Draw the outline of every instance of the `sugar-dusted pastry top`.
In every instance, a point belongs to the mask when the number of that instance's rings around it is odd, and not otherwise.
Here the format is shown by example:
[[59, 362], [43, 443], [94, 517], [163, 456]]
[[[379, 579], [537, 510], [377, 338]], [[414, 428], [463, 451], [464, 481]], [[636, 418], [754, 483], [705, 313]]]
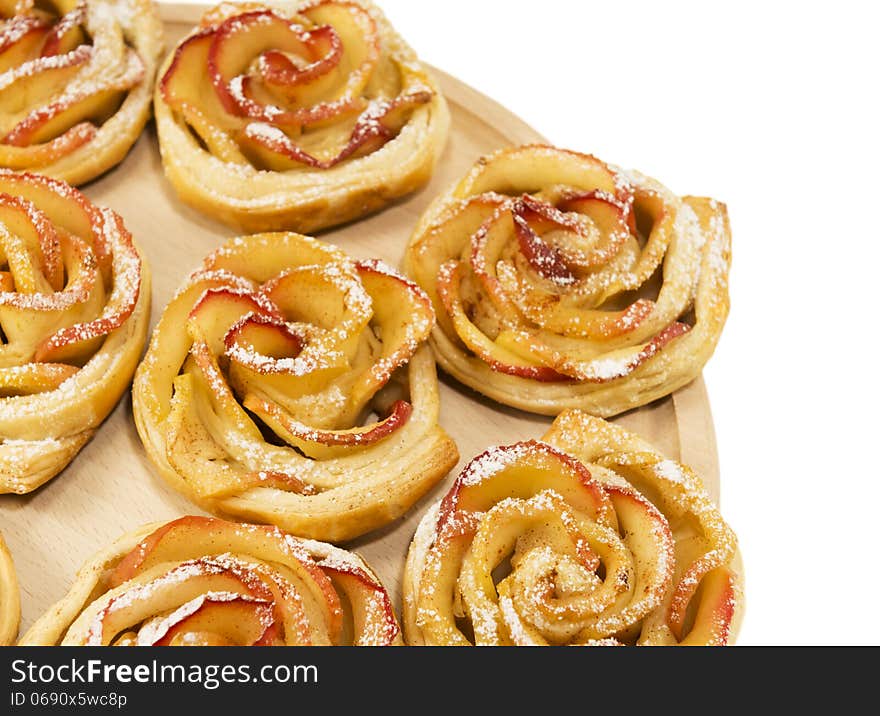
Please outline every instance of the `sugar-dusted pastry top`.
[[668, 459], [636, 435], [578, 410], [560, 415], [544, 439], [491, 449], [467, 465], [447, 495], [422, 520], [411, 546], [404, 575], [406, 643], [418, 645], [724, 645], [733, 642], [743, 610], [742, 580], [736, 537], [706, 493], [698, 476], [685, 466]]
[[165, 172], [185, 201], [231, 225], [253, 231], [287, 229], [309, 232], [359, 218], [426, 183], [445, 143], [449, 112], [436, 84], [378, 9], [366, 0], [314, 0], [306, 2], [223, 4], [206, 13], [199, 26], [176, 49], [163, 68], [156, 92], [157, 118]]
[[354, 261], [334, 247], [299, 234], [261, 234], [231, 241], [208, 257], [166, 308], [135, 380], [133, 406], [139, 432], [150, 457], [170, 484], [208, 510], [281, 526], [298, 535], [334, 541], [350, 539], [395, 520], [447, 473], [458, 459], [454, 443], [439, 426], [439, 391], [434, 363], [426, 341], [435, 320], [430, 303], [422, 290], [379, 261]]
[[0, 328], [4, 337], [0, 348], [0, 493], [29, 493], [53, 477], [71, 461], [128, 388], [145, 341], [149, 319], [150, 292], [148, 271], [122, 219], [110, 209], [94, 206], [81, 192], [58, 180], [0, 169]]
[[441, 367], [468, 386], [504, 404], [541, 414], [556, 415], [567, 408], [580, 408], [605, 418], [648, 403], [672, 392], [695, 379], [714, 351], [727, 316], [730, 234], [725, 206], [713, 200], [675, 195], [659, 183], [640, 174], [614, 169], [594, 157], [547, 146], [527, 146], [500, 151], [479, 161], [463, 180], [431, 205], [414, 232], [405, 260], [406, 271], [429, 293], [439, 319], [432, 340]]
[[162, 26], [153, 4], [147, 0], [5, 0], [0, 3], [0, 167], [39, 172], [76, 184], [83, 184], [120, 162], [141, 133], [149, 115], [153, 85], [162, 45]]
[[402, 644], [398, 623], [388, 594], [368, 566], [356, 555], [326, 544], [296, 538], [275, 528], [234, 523], [203, 517], [185, 517], [166, 524], [149, 526], [123, 537], [82, 567], [67, 595], [55, 605], [22, 637], [22, 645], [106, 646], [286, 646], [327, 645], [386, 646]]

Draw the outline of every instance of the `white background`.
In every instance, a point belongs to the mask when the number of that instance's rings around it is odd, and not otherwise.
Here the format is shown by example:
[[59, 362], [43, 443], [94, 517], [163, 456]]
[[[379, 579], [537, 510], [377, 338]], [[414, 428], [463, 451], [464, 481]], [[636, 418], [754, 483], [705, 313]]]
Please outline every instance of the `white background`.
[[378, 0], [395, 25], [427, 61], [455, 75], [510, 108], [555, 143], [652, 175], [677, 192], [714, 196], [729, 204], [734, 234], [732, 312], [719, 347], [706, 372], [719, 443], [724, 514], [739, 535], [746, 566], [747, 610], [740, 645], [880, 644], [880, 621], [876, 616], [880, 578], [880, 471], [877, 402], [880, 241], [877, 213], [880, 158], [880, 45], [875, 38], [878, 23], [870, 3], [740, 2], [722, 8], [719, 3], [549, 0]]

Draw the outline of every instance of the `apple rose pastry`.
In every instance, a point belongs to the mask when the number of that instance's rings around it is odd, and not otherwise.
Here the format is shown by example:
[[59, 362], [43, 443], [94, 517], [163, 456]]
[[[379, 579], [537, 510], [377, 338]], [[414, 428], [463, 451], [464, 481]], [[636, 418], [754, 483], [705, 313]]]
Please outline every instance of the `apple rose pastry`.
[[20, 617], [20, 600], [17, 580], [11, 556], [1, 535], [0, 536], [0, 647], [11, 645], [17, 637]]
[[705, 491], [699, 478], [688, 468], [667, 459], [634, 434], [580, 411], [569, 411], [559, 416], [542, 443], [533, 441], [490, 450], [466, 466], [450, 492], [423, 518], [410, 549], [404, 578], [406, 643], [417, 645], [723, 645], [733, 640], [743, 604], [733, 561], [738, 560], [736, 539]]
[[193, 33], [179, 45], [162, 70], [154, 101], [165, 172], [185, 202], [229, 224], [248, 231], [290, 229], [306, 233], [359, 218], [426, 184], [444, 147], [449, 124], [448, 109], [438, 87], [378, 9], [367, 0], [348, 1], [322, 0], [306, 2], [223, 4], [208, 12]]
[[439, 320], [431, 341], [442, 368], [468, 386], [504, 404], [540, 414], [556, 415], [566, 409], [579, 408], [606, 418], [666, 396], [696, 378], [714, 350], [727, 317], [730, 234], [725, 206], [713, 200], [678, 196], [650, 178], [613, 169], [593, 157], [545, 146], [529, 146], [501, 151], [480, 161], [458, 185], [436, 201], [419, 223], [405, 257], [406, 270], [430, 294]]
[[88, 441], [128, 387], [144, 345], [148, 328], [150, 296], [148, 272], [120, 217], [108, 209], [96, 207], [70, 185], [42, 176], [0, 170], [0, 493], [29, 493], [59, 473]]
[[77, 184], [85, 183], [120, 162], [139, 136], [149, 116], [153, 83], [162, 45], [162, 27], [152, 3], [146, 0], [0, 0], [0, 166], [20, 170], [34, 171]]
[[323, 543], [298, 539], [275, 528], [240, 524], [204, 517], [185, 517], [162, 526], [153, 525], [123, 537], [81, 569], [69, 593], [38, 621], [22, 639], [22, 646], [287, 646], [330, 645], [381, 646], [402, 645], [400, 630], [387, 592], [372, 571], [357, 555]]
[[396, 520], [455, 465], [459, 456], [453, 442], [438, 425], [439, 401], [435, 365], [426, 340], [434, 321], [430, 302], [420, 289], [378, 261], [354, 262], [334, 247], [291, 233], [259, 235], [233, 240], [210, 256], [167, 307], [134, 382], [134, 412], [139, 432], [150, 456], [168, 482], [207, 510], [278, 525], [298, 535], [337, 542], [355, 537]]

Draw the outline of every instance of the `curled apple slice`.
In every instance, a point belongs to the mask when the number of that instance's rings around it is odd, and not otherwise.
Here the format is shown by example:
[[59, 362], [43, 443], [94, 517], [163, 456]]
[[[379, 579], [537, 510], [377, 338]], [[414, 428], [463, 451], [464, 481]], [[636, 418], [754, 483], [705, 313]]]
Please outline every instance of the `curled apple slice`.
[[64, 364], [36, 363], [23, 366], [0, 368], [0, 397], [37, 394], [55, 389], [78, 372], [78, 367]]
[[531, 441], [511, 446], [491, 449], [471, 461], [461, 473], [455, 484], [443, 500], [439, 522], [440, 527], [457, 512], [485, 512], [498, 500], [501, 493], [522, 499], [529, 499], [544, 490], [551, 490], [595, 520], [606, 523], [613, 518], [609, 499], [584, 465], [543, 442]]
[[242, 318], [253, 316], [259, 316], [280, 321], [280, 315], [274, 304], [256, 293], [246, 290], [224, 287], [207, 289], [190, 312], [187, 324], [190, 335], [207, 343], [209, 350], [215, 354], [222, 353], [227, 336]]
[[85, 0], [74, 2], [61, 3], [61, 5], [73, 5], [71, 9], [62, 16], [49, 33], [42, 47], [41, 56], [46, 57], [58, 55], [69, 52], [76, 48], [88, 46], [83, 44], [87, 38], [83, 27], [86, 20], [87, 10]]
[[325, 170], [330, 169], [349, 159], [373, 153], [396, 136], [406, 121], [408, 114], [415, 108], [430, 101], [432, 94], [424, 92], [399, 97], [391, 101], [372, 101], [358, 118], [346, 142], [334, 153], [325, 153], [323, 157], [310, 153], [296, 144], [280, 127], [263, 122], [252, 122], [246, 125], [239, 137], [242, 150], [253, 157], [262, 165], [274, 171], [285, 171], [302, 166]]
[[458, 263], [452, 262], [441, 267], [437, 282], [437, 289], [440, 300], [452, 322], [457, 336], [465, 346], [496, 372], [537, 381], [550, 383], [567, 381], [567, 377], [559, 372], [542, 364], [536, 360], [525, 357], [508, 349], [494, 341], [480, 331], [467, 316], [461, 297], [460, 269]]
[[372, 445], [388, 438], [405, 425], [412, 413], [412, 406], [404, 401], [395, 401], [389, 416], [379, 422], [346, 430], [318, 430], [292, 419], [288, 412], [273, 402], [251, 395], [246, 397], [243, 404], [249, 410], [259, 417], [290, 444], [299, 449], [308, 457], [316, 459], [330, 459], [343, 456], [353, 448], [360, 448]]
[[101, 340], [124, 324], [133, 313], [140, 297], [142, 281], [142, 267], [139, 255], [132, 242], [132, 238], [119, 217], [111, 212], [104, 212], [101, 231], [104, 241], [114, 247], [111, 270], [113, 278], [112, 290], [100, 315], [93, 320], [84, 321], [58, 331], [37, 347], [35, 359], [39, 361], [58, 360], [80, 357], [88, 350], [86, 346]]
[[388, 645], [395, 643], [399, 636], [400, 631], [390, 597], [380, 583], [362, 568], [347, 561], [327, 557], [319, 562], [319, 566], [327, 573], [345, 594], [352, 608], [353, 630], [357, 636], [355, 646], [364, 646], [373, 644]]
[[48, 20], [44, 17], [36, 15], [16, 15], [0, 25], [0, 72], [5, 72], [11, 68], [16, 67], [37, 54], [38, 49], [45, 40], [50, 28]]
[[17, 123], [3, 139], [3, 143], [21, 147], [49, 141], [84, 121], [103, 122], [116, 111], [126, 92], [143, 80], [145, 71], [144, 63], [134, 51], [127, 52], [125, 67], [121, 74], [108, 81], [97, 83], [86, 91], [74, 90], [66, 93], [48, 105], [35, 109]]

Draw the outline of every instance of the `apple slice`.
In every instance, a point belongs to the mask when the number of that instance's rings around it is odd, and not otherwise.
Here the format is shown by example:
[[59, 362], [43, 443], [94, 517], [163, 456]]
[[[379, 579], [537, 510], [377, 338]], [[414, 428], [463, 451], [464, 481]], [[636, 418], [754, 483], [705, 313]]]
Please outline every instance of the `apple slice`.
[[537, 360], [522, 356], [498, 344], [480, 331], [468, 317], [464, 308], [461, 293], [460, 265], [456, 262], [449, 262], [441, 267], [437, 279], [437, 292], [443, 306], [452, 323], [455, 332], [464, 345], [492, 370], [499, 373], [546, 383], [564, 382], [571, 379]]
[[533, 192], [538, 188], [562, 185], [588, 191], [599, 189], [613, 195], [618, 190], [618, 176], [603, 162], [594, 156], [566, 150], [561, 150], [543, 145], [525, 145], [515, 149], [503, 150], [489, 160], [478, 163], [456, 188], [456, 197], [463, 198], [488, 192], [495, 192], [511, 196], [519, 196]]
[[726, 646], [730, 637], [730, 630], [736, 606], [736, 575], [725, 567], [719, 567], [707, 573], [699, 584], [699, 600], [693, 622], [689, 632], [682, 638], [682, 630], [683, 622], [677, 613], [670, 615], [670, 626], [680, 641], [680, 645]]
[[187, 330], [194, 339], [203, 340], [214, 355], [223, 354], [225, 337], [242, 318], [252, 315], [256, 315], [277, 320], [281, 318], [274, 304], [257, 293], [227, 287], [207, 289], [190, 311], [187, 321]]
[[320, 561], [319, 565], [332, 579], [345, 594], [352, 609], [353, 631], [356, 636], [354, 646], [392, 646], [399, 640], [400, 630], [389, 594], [377, 580], [360, 567], [338, 558], [331, 556]]
[[543, 491], [552, 490], [574, 509], [586, 514], [594, 521], [604, 525], [616, 526], [612, 503], [602, 485], [593, 479], [588, 469], [580, 462], [545, 443], [534, 441], [528, 441], [509, 446], [493, 448], [472, 460], [462, 471], [452, 488], [442, 500], [438, 528], [462, 512], [486, 512], [494, 505], [508, 498], [528, 500]]
[[225, 554], [254, 555], [264, 562], [274, 562], [291, 570], [303, 586], [301, 594], [309, 622], [327, 624], [331, 640], [338, 639], [342, 629], [342, 610], [339, 598], [328, 576], [313, 560], [303, 542], [272, 527], [239, 524], [211, 518], [189, 516], [179, 519], [163, 526], [150, 535], [120, 561], [107, 579], [112, 588], [120, 585], [137, 574], [164, 562], [181, 561]]
[[[88, 626], [87, 641], [88, 645], [102, 645], [114, 639], [117, 634], [151, 618], [173, 610], [183, 603], [191, 602], [207, 594], [224, 594], [234, 597], [240, 596], [255, 597], [270, 604], [272, 591], [261, 581], [240, 568], [231, 567], [228, 562], [204, 558], [184, 562], [163, 571], [159, 567], [158, 574], [148, 581], [129, 584], [110, 598]], [[140, 631], [139, 639], [149, 640], [151, 635], [164, 633], [160, 618], [144, 624]]]
[[413, 411], [412, 405], [404, 401], [395, 402], [388, 417], [381, 421], [366, 426], [334, 431], [314, 429], [292, 418], [289, 413], [276, 403], [253, 395], [248, 395], [244, 401], [244, 407], [256, 415], [289, 444], [299, 449], [308, 457], [319, 460], [335, 459], [350, 454], [352, 450], [358, 450], [377, 444], [393, 435], [407, 423]]
[[[142, 281], [141, 257], [133, 245], [132, 238], [119, 216], [109, 210], [103, 210], [101, 229], [103, 241], [113, 237], [109, 243], [113, 246], [112, 259], [112, 290], [98, 318], [61, 329], [37, 347], [34, 360], [50, 362], [67, 362], [82, 354], [86, 344], [100, 340], [123, 325], [133, 312], [139, 300]], [[88, 268], [88, 263], [83, 263], [84, 268]]]
[[407, 364], [421, 344], [427, 340], [435, 324], [434, 311], [429, 298], [421, 288], [380, 261], [373, 260], [356, 263], [356, 270], [364, 289], [372, 302], [371, 330], [381, 343], [381, 349], [378, 355], [374, 356], [372, 366], [349, 389], [349, 400], [355, 407], [355, 412], [359, 412], [391, 378], [397, 370]]
[[672, 341], [690, 332], [691, 328], [688, 324], [675, 322], [666, 328], [648, 342], [639, 346], [616, 349], [598, 357], [581, 358], [565, 352], [560, 352], [543, 341], [537, 335], [524, 331], [508, 331], [501, 333], [495, 342], [506, 350], [525, 359], [540, 361], [561, 374], [578, 381], [596, 384], [606, 384], [629, 375], [660, 353]]
[[[651, 316], [655, 309], [655, 303], [647, 299], [639, 299], [625, 309], [618, 311], [582, 308], [579, 292], [560, 295], [537, 285], [514, 266], [505, 262], [499, 262], [496, 271], [500, 285], [520, 313], [533, 324], [550, 333], [569, 338], [578, 338], [606, 342], [625, 336], [635, 331]], [[517, 348], [510, 346], [515, 353]]]
[[63, 383], [77, 373], [79, 369], [75, 366], [63, 364], [41, 363], [30, 363], [22, 366], [0, 368], [0, 397], [6, 397], [24, 395], [30, 395], [55, 390]]
[[[567, 267], [573, 266], [583, 270], [591, 270], [606, 264], [616, 257], [631, 234], [628, 219], [632, 214], [632, 206], [621, 204], [614, 196], [602, 191], [596, 190], [582, 194], [568, 195], [557, 208], [526, 194], [514, 207], [514, 212], [534, 233], [563, 232], [575, 240], [555, 241], [553, 247]], [[592, 245], [582, 250], [577, 246], [579, 238], [592, 239]], [[599, 236], [590, 236], [590, 229], [594, 230]], [[540, 272], [540, 266], [535, 265], [536, 270]]]
[[[268, 10], [246, 12], [224, 20], [216, 29], [207, 62], [209, 76], [222, 105], [230, 114], [281, 127], [293, 128], [325, 122], [334, 117], [360, 109], [363, 103], [360, 97], [371, 76], [380, 54], [378, 34], [374, 21], [364, 9], [350, 3], [322, 3], [306, 10], [304, 14], [321, 26], [309, 30]], [[255, 97], [254, 77], [246, 73], [255, 57], [257, 76], [269, 91], [281, 99], [284, 106], [260, 102]], [[301, 67], [290, 60], [291, 56], [300, 58]]]
[[230, 360], [230, 381], [239, 396], [246, 396], [253, 393], [275, 397], [287, 406], [304, 396], [317, 395], [348, 368], [348, 363], [340, 353], [322, 349], [317, 344], [305, 342], [301, 336], [292, 332], [287, 323], [260, 316], [248, 316], [233, 327], [225, 338], [225, 352]]
[[84, 64], [93, 57], [93, 47], [83, 45], [70, 52], [56, 56], [36, 58], [4, 73], [0, 78], [0, 111], [10, 115], [24, 111], [33, 106], [43, 104], [64, 89]]
[[150, 633], [148, 638], [139, 640], [139, 646], [167, 646], [176, 636], [191, 632], [204, 632], [221, 635], [238, 646], [270, 645], [276, 642], [277, 634], [271, 603], [241, 595], [216, 592], [200, 596], [176, 610], [161, 622], [161, 627]]
[[67, 53], [82, 45], [87, 39], [83, 28], [86, 18], [86, 4], [84, 0], [79, 2], [57, 22], [47, 36], [40, 55], [45, 57]]
[[0, 144], [0, 165], [13, 169], [29, 169], [42, 167], [57, 161], [90, 142], [97, 135], [97, 128], [90, 123], [81, 123], [73, 127], [63, 134], [48, 142], [38, 145], [31, 145], [27, 147], [16, 147]]
[[301, 27], [284, 19], [271, 10], [263, 10], [243, 13], [227, 19], [214, 30], [206, 61], [208, 76], [225, 110], [231, 114], [272, 122], [275, 116], [284, 116], [285, 110], [278, 107], [265, 107], [249, 100], [239, 91], [235, 93], [230, 85], [234, 79], [245, 75], [251, 63], [264, 52], [272, 50], [308, 58], [313, 57], [310, 34]]
[[329, 93], [334, 83], [338, 82], [338, 67], [343, 54], [343, 44], [337, 32], [332, 27], [326, 26], [314, 29], [304, 34], [304, 54], [300, 64], [295, 64], [287, 53], [274, 49], [263, 52], [258, 59], [257, 71], [267, 87], [282, 97], [290, 104], [297, 103], [301, 106], [317, 104], [318, 98]]
[[127, 55], [127, 64], [123, 72], [112, 80], [99, 83], [87, 90], [74, 90], [66, 93], [49, 105], [34, 110], [23, 119], [3, 138], [3, 142], [15, 146], [24, 146], [46, 142], [62, 134], [74, 126], [86, 120], [93, 120], [100, 123], [113, 114], [123, 99], [125, 92], [140, 83], [144, 79], [145, 66], [135, 51], [129, 51]]
[[239, 141], [243, 151], [259, 164], [275, 171], [287, 171], [302, 166], [325, 170], [333, 168], [348, 159], [366, 156], [376, 151], [398, 135], [411, 113], [416, 107], [430, 102], [433, 95], [428, 92], [418, 92], [398, 97], [390, 101], [374, 100], [359, 117], [349, 138], [335, 153], [329, 153], [323, 158], [311, 154], [296, 144], [278, 125], [278, 118], [273, 119], [274, 124], [261, 121], [250, 122], [239, 134]]
[[227, 111], [205, 76], [205, 71], [211, 46], [214, 39], [214, 30], [206, 29], [188, 38], [176, 49], [168, 69], [159, 82], [159, 89], [164, 99], [172, 109], [182, 112], [185, 106], [197, 107], [207, 121], [214, 125], [221, 131], [240, 128], [243, 120]]
[[46, 215], [53, 225], [92, 242], [100, 271], [108, 277], [112, 270], [112, 236], [117, 230], [116, 221], [107, 222], [108, 210], [96, 207], [79, 191], [65, 183], [42, 175], [16, 172], [0, 168], [0, 191], [32, 201]]
[[529, 264], [539, 276], [561, 287], [570, 287], [577, 283], [577, 277], [571, 270], [561, 251], [542, 240], [530, 225], [525, 217], [515, 210], [513, 216], [516, 234], [521, 252]]
[[0, 320], [9, 343], [24, 346], [29, 353], [37, 345], [34, 358], [37, 362], [74, 363], [81, 353], [46, 355], [42, 352], [43, 336], [56, 329], [58, 325], [69, 325], [82, 317], [96, 316], [104, 302], [104, 289], [96, 264], [94, 253], [89, 245], [75, 236], [65, 233], [59, 234], [63, 265], [67, 268], [67, 284], [62, 291], [54, 292], [42, 274], [36, 257], [29, 255], [19, 236], [0, 233], [0, 244], [10, 261], [11, 273], [15, 280], [17, 291], [0, 293]]
[[350, 264], [350, 259], [342, 251], [335, 247], [312, 238], [293, 233], [278, 233], [262, 234], [235, 241], [209, 254], [204, 263], [205, 270], [220, 270], [243, 277], [258, 284], [269, 284], [279, 276], [279, 267], [303, 267], [330, 264]]
[[[59, 237], [51, 221], [30, 200], [6, 194], [0, 194], [0, 224], [5, 230], [0, 237], [0, 242], [3, 246], [6, 261], [15, 280], [15, 288], [18, 292], [30, 294], [40, 292], [59, 291], [63, 288], [64, 274]], [[39, 272], [31, 270], [39, 266]]]
[[28, 60], [36, 56], [50, 29], [50, 25], [47, 17], [29, 14], [17, 15], [6, 21], [0, 27], [0, 73], [19, 66]]
[[263, 285], [261, 293], [278, 307], [285, 320], [314, 327], [313, 334], [303, 350], [315, 367], [340, 364], [339, 358], [330, 358], [334, 353], [350, 364], [357, 352], [361, 334], [369, 323], [375, 308], [356, 271], [348, 262], [339, 264], [304, 266], [286, 271]]
[[632, 563], [635, 574], [626, 580], [626, 599], [618, 603], [614, 609], [604, 612], [585, 626], [578, 636], [578, 640], [600, 639], [620, 632], [630, 625], [638, 622], [661, 605], [671, 586], [675, 570], [675, 541], [665, 516], [650, 502], [631, 488], [612, 484], [604, 484], [603, 488], [613, 504], [618, 530], [626, 549], [632, 556]]

